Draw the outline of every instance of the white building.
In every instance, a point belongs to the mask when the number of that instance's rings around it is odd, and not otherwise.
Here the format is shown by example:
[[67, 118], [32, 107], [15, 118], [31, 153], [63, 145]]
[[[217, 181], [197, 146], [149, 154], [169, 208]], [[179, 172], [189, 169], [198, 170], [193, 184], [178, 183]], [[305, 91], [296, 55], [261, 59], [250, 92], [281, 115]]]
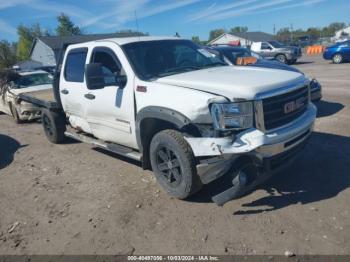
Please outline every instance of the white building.
[[267, 33], [261, 32], [247, 32], [243, 33], [225, 33], [213, 40], [208, 43], [208, 45], [215, 45], [230, 44], [234, 45], [239, 41], [242, 47], [243, 46], [250, 46], [252, 43], [257, 42], [262, 42], [269, 41], [273, 40], [273, 35]]
[[337, 41], [343, 39], [350, 39], [350, 27], [349, 27], [342, 29], [336, 32], [334, 37], [332, 39], [333, 41]]

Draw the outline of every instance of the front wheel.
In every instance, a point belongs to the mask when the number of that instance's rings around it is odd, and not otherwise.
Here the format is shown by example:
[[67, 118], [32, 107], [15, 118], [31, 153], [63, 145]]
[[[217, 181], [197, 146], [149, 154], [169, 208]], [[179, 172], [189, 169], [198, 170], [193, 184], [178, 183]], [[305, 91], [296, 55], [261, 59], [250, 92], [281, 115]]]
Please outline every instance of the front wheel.
[[195, 193], [201, 189], [202, 184], [196, 171], [195, 160], [192, 150], [189, 145], [180, 132], [168, 129], [157, 133], [153, 138], [150, 145], [150, 158], [153, 171], [159, 184], [171, 195], [179, 199], [184, 199]]
[[287, 59], [285, 55], [281, 54], [280, 54], [276, 56], [276, 60], [282, 63], [287, 64]]
[[338, 64], [340, 64], [343, 60], [343, 58], [341, 54], [335, 54], [333, 57], [333, 63]]
[[63, 142], [65, 138], [64, 132], [66, 131], [66, 124], [64, 115], [59, 113], [55, 112], [45, 109], [43, 109], [42, 112], [42, 123], [44, 130], [45, 134], [49, 141], [55, 144], [59, 144]]

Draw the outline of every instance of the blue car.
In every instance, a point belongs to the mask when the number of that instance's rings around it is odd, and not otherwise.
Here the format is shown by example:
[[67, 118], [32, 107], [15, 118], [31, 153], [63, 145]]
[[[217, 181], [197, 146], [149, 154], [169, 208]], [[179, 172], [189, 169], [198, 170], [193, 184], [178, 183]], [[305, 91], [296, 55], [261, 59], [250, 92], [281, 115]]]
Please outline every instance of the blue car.
[[323, 54], [323, 58], [327, 60], [332, 60], [334, 64], [339, 64], [346, 61], [350, 61], [350, 40], [347, 40], [347, 41], [336, 43], [336, 44], [326, 48]]
[[[296, 72], [303, 74], [301, 71], [296, 68], [280, 62], [276, 60], [267, 60], [263, 58], [258, 54], [253, 52], [246, 48], [241, 47], [237, 47], [226, 45], [215, 46], [205, 47], [208, 51], [220, 58], [222, 60], [230, 65], [237, 65], [237, 58], [242, 57], [253, 57], [258, 58], [254, 64], [249, 64], [249, 66], [276, 69], [291, 71]], [[310, 82], [311, 100], [314, 102], [321, 100], [322, 96], [322, 88], [320, 83], [316, 79], [312, 79]]]

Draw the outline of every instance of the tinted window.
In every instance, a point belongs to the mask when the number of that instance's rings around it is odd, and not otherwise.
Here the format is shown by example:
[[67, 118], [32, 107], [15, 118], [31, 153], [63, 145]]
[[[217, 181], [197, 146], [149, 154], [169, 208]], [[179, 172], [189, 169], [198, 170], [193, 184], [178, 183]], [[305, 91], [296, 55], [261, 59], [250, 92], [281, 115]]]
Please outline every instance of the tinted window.
[[266, 43], [262, 43], [261, 46], [262, 51], [263, 50], [267, 50], [271, 49], [269, 45]]
[[95, 63], [99, 63], [102, 65], [102, 69], [105, 76], [105, 83], [108, 84], [112, 84], [116, 82], [115, 77], [120, 74], [120, 70], [121, 70], [120, 64], [116, 57], [113, 53], [112, 51], [100, 49], [98, 49], [93, 53], [92, 62]]
[[277, 41], [271, 41], [269, 42], [273, 47], [278, 48], [283, 48], [284, 47], [283, 44], [282, 44]]
[[15, 84], [15, 88], [24, 88], [34, 86], [49, 84], [52, 84], [52, 76], [47, 73], [36, 73], [38, 74], [23, 75], [18, 79], [15, 81], [14, 82]]
[[76, 50], [71, 50], [67, 56], [65, 68], [65, 73], [64, 73], [66, 81], [73, 82], [84, 82], [84, 75], [85, 65], [87, 53], [87, 49], [78, 49]]

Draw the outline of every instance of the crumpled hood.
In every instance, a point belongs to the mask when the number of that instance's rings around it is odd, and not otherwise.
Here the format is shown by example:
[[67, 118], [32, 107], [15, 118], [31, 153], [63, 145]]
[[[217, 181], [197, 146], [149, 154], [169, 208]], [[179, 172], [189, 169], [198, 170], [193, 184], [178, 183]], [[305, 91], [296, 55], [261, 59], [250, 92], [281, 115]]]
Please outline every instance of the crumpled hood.
[[231, 100], [236, 99], [254, 100], [258, 94], [268, 92], [283, 87], [308, 81], [302, 74], [290, 71], [255, 67], [222, 66], [211, 68], [188, 72], [169, 76], [157, 79], [156, 82], [159, 83], [177, 86], [199, 90], [223, 96]]
[[32, 86], [24, 88], [19, 88], [17, 89], [13, 88], [9, 91], [12, 93], [16, 95], [18, 95], [22, 93], [32, 92], [35, 91], [44, 90], [52, 88], [52, 84], [45, 84], [43, 85]]

